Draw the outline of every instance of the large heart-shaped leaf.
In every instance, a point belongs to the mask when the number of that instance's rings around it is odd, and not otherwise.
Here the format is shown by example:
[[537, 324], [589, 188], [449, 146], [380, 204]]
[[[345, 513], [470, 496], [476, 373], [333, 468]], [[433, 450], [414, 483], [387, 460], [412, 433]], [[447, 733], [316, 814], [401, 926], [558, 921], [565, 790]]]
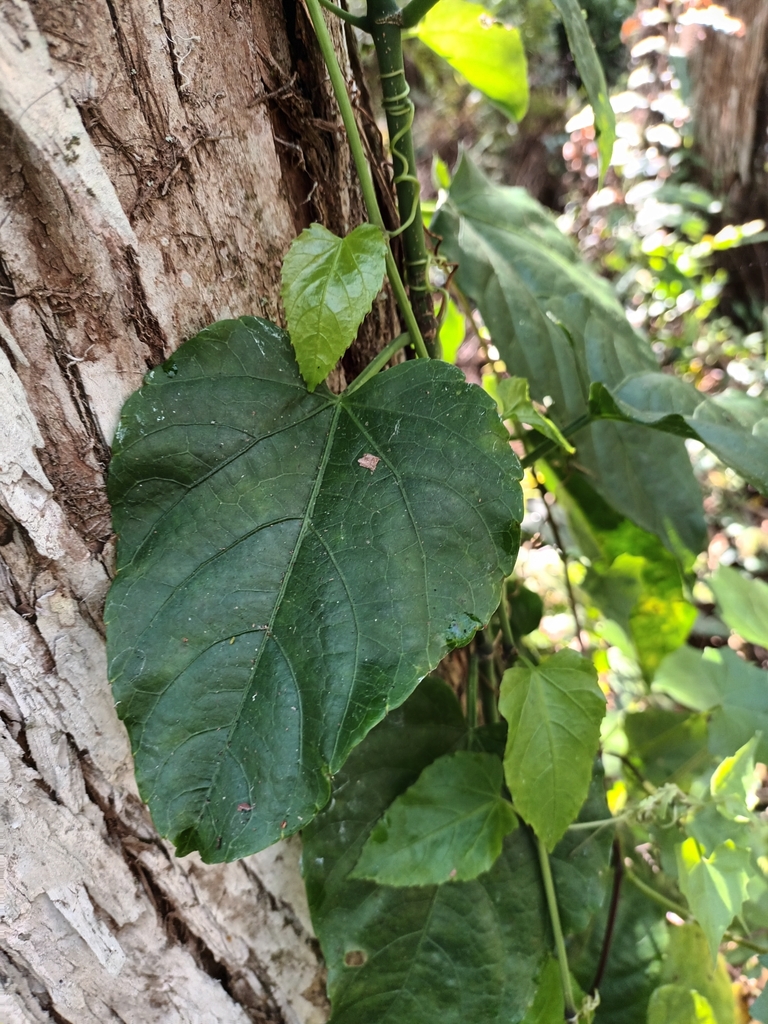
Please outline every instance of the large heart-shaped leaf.
[[676, 849], [680, 887], [706, 936], [713, 958], [716, 959], [719, 945], [727, 928], [741, 909], [743, 903], [747, 898], [747, 884], [751, 871], [749, 850], [737, 848], [731, 840], [727, 840], [716, 847], [711, 856], [706, 857], [694, 837], [690, 837]]
[[529, 96], [526, 56], [518, 29], [503, 24], [481, 6], [466, 0], [443, 0], [431, 8], [415, 29], [415, 35], [431, 49], [442, 57], [471, 84], [498, 106], [511, 118], [520, 121], [528, 110]]
[[597, 674], [591, 662], [566, 648], [539, 665], [519, 666], [506, 671], [502, 680], [499, 707], [509, 727], [504, 764], [506, 777], [516, 808], [551, 851], [576, 816], [588, 793], [594, 758], [598, 748], [600, 725], [605, 712], [605, 700], [597, 683]]
[[502, 797], [503, 771], [501, 760], [496, 755], [480, 752], [461, 751], [440, 758], [427, 767], [413, 786], [395, 800], [369, 836], [353, 874], [355, 878], [368, 879], [385, 885], [408, 886], [439, 884], [453, 880], [471, 880], [489, 869], [501, 853], [503, 838], [517, 826], [517, 818], [508, 800]]
[[248, 318], [216, 324], [189, 341], [128, 400], [118, 428], [109, 480], [118, 544], [118, 572], [106, 606], [110, 669], [117, 705], [132, 738], [139, 786], [160, 832], [172, 838], [180, 855], [196, 848], [209, 862], [245, 856], [304, 826], [329, 797], [329, 779], [372, 726], [402, 701], [451, 647], [467, 641], [498, 605], [502, 580], [513, 568], [521, 514], [520, 467], [490, 399], [455, 368], [439, 361], [411, 361], [378, 375], [350, 395], [335, 396], [322, 386], [311, 395], [299, 376], [287, 335], [267, 322]]
[[382, 230], [371, 224], [360, 225], [342, 239], [321, 225], [315, 223], [306, 228], [293, 242], [284, 260], [282, 271], [282, 293], [289, 332], [301, 373], [311, 392], [326, 378], [353, 340], [383, 283], [387, 246]]
[[[443, 239], [441, 252], [459, 265], [454, 281], [475, 302], [510, 374], [528, 379], [532, 398], [540, 403], [547, 396], [553, 400], [546, 413], [561, 429], [587, 416], [590, 382], [601, 382], [612, 388], [631, 374], [658, 370], [649, 345], [634, 332], [609, 285], [582, 262], [571, 242], [562, 235], [551, 216], [522, 189], [495, 186], [464, 155], [454, 177], [447, 201], [439, 208], [430, 228]], [[659, 536], [675, 552], [680, 543], [697, 552], [705, 538], [700, 492], [682, 438], [659, 435], [650, 442], [647, 430], [632, 423], [604, 420], [593, 423], [568, 438], [577, 446], [577, 461], [601, 496], [612, 506], [634, 522]]]
[[407, 889], [382, 886], [350, 877], [368, 835], [390, 803], [415, 782], [427, 764], [461, 744], [465, 728], [455, 696], [442, 681], [429, 678], [403, 706], [390, 714], [358, 747], [333, 782], [333, 799], [303, 834], [303, 867], [312, 919], [328, 966], [328, 990], [333, 1006], [331, 1024], [457, 1024], [491, 1021], [519, 1024], [535, 997], [537, 976], [549, 949], [547, 913], [535, 849], [527, 830], [517, 829], [504, 840], [503, 852], [490, 871], [472, 881]]

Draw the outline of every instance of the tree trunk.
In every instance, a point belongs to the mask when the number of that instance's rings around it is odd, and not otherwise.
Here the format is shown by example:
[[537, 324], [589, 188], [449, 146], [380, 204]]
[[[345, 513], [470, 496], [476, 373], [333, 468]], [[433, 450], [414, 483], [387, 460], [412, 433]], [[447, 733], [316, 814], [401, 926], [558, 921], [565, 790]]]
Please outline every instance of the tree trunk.
[[[289, 0], [0, 0], [0, 788], [0, 858], [5, 880], [0, 889], [0, 1019], [3, 1023], [241, 1024], [250, 1021], [319, 1023], [327, 1018], [322, 961], [312, 933], [298, 870], [298, 842], [289, 842], [232, 865], [204, 866], [195, 854], [181, 859], [158, 837], [136, 792], [128, 738], [115, 713], [106, 678], [102, 610], [114, 556], [104, 484], [110, 442], [122, 403], [146, 372], [202, 327], [220, 318], [248, 313], [280, 320], [279, 279], [281, 260], [294, 235], [314, 219], [341, 234], [362, 220], [362, 206], [337, 110], [304, 10]], [[383, 296], [364, 327], [362, 339], [336, 375], [338, 384], [397, 330], [390, 298]], [[331, 26], [350, 83], [355, 79], [356, 57], [338, 22]], [[372, 118], [362, 117], [371, 147], [380, 156]], [[367, 114], [367, 96], [358, 75], [356, 103]]]

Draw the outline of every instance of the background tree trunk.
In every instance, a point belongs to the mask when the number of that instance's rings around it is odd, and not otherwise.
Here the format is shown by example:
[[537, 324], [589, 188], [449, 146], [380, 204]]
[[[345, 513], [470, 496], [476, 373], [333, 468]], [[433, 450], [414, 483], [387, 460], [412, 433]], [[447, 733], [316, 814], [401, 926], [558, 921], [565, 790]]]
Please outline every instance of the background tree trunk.
[[[341, 233], [362, 221], [362, 207], [336, 107], [303, 8], [289, 0], [0, 0], [0, 867], [5, 869], [0, 894], [0, 1022], [75, 1024], [240, 1024], [248, 1021], [317, 1024], [327, 1018], [322, 964], [309, 921], [293, 841], [232, 865], [204, 866], [195, 854], [178, 861], [156, 833], [136, 793], [129, 744], [106, 682], [102, 608], [114, 558], [104, 478], [119, 409], [147, 371], [185, 339], [215, 319], [249, 313], [280, 320], [279, 275], [282, 257], [295, 234], [314, 219]], [[397, 330], [391, 300], [380, 298], [358, 344], [336, 375], [338, 384]], [[331, 26], [351, 84], [357, 60], [337, 22]], [[366, 115], [361, 119], [377, 159], [379, 139]], [[357, 75], [355, 100], [364, 115], [368, 98]]]

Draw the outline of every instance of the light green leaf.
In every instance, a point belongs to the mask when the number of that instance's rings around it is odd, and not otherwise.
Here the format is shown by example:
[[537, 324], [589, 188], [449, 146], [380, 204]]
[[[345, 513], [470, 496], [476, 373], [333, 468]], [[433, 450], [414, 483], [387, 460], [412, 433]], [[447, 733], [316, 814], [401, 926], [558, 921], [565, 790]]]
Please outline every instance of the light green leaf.
[[755, 751], [758, 737], [754, 737], [733, 755], [724, 759], [714, 772], [710, 781], [710, 792], [717, 805], [718, 811], [726, 818], [737, 821], [748, 820], [747, 798], [755, 788]]
[[733, 568], [721, 566], [708, 582], [714, 592], [719, 610], [727, 625], [746, 640], [764, 647], [768, 647], [768, 584], [759, 579], [749, 579]]
[[610, 164], [615, 140], [615, 117], [609, 98], [608, 89], [604, 72], [589, 32], [579, 0], [553, 0], [563, 22], [572, 55], [593, 109], [595, 128], [600, 159], [600, 180], [602, 180]]
[[562, 1024], [564, 1017], [564, 1002], [562, 985], [558, 960], [554, 957], [549, 957], [545, 963], [537, 980], [537, 989], [534, 1001], [521, 1024]]
[[122, 411], [108, 481], [118, 542], [118, 571], [107, 602], [108, 655], [117, 708], [131, 735], [140, 790], [161, 833], [173, 839], [181, 855], [197, 848], [209, 862], [245, 856], [304, 826], [329, 797], [330, 781], [354, 746], [457, 643], [466, 642], [494, 610], [517, 551], [521, 470], [491, 400], [455, 368], [436, 360], [409, 361], [375, 376], [354, 393], [335, 396], [322, 386], [312, 395], [299, 376], [287, 335], [266, 321], [247, 318], [216, 324], [182, 346], [166, 364], [153, 370]]
[[681, 704], [700, 711], [711, 711], [709, 746], [712, 753], [722, 758], [747, 743], [757, 731], [763, 734], [757, 745], [756, 758], [765, 761], [768, 757], [768, 673], [754, 665], [747, 663], [729, 648], [707, 648], [702, 652], [690, 647], [682, 647], [662, 662], [652, 685], [653, 691], [666, 693]]
[[[672, 375], [659, 372], [644, 372], [630, 375], [612, 388], [596, 382], [590, 389], [590, 410], [594, 416], [647, 426], [661, 432], [700, 441], [727, 465], [731, 467], [763, 493], [768, 493], [768, 438], [761, 431], [759, 424], [754, 427], [747, 426], [724, 406], [704, 396], [691, 385]], [[763, 624], [762, 633], [768, 644], [768, 635]], [[768, 606], [768, 598], [763, 595]]]
[[576, 816], [588, 793], [594, 757], [598, 749], [600, 725], [605, 711], [605, 700], [597, 683], [597, 674], [591, 662], [570, 650], [562, 650], [537, 666], [515, 667], [505, 672], [501, 686], [499, 708], [509, 727], [504, 763], [506, 779], [516, 808], [551, 851]]
[[734, 999], [725, 959], [720, 955], [715, 962], [710, 956], [706, 936], [697, 923], [667, 927], [669, 939], [659, 979], [663, 983], [672, 983], [697, 992], [708, 1001], [717, 1024], [734, 1024]]
[[535, 409], [530, 397], [528, 381], [523, 378], [511, 377], [499, 380], [497, 386], [497, 401], [502, 419], [511, 419], [529, 425], [570, 453], [574, 452], [575, 448], [562, 434], [554, 422]]
[[527, 829], [517, 829], [505, 838], [501, 855], [490, 870], [472, 881], [407, 889], [382, 886], [349, 877], [368, 835], [392, 801], [414, 784], [428, 764], [457, 747], [465, 726], [456, 698], [443, 681], [428, 678], [405, 704], [394, 711], [357, 747], [333, 781], [333, 799], [303, 833], [303, 869], [312, 919], [328, 968], [328, 990], [333, 1008], [330, 1024], [465, 1024], [489, 1021], [520, 1024], [535, 997], [537, 976], [550, 951], [549, 928], [537, 857]]
[[[588, 414], [589, 382], [597, 380], [614, 387], [630, 374], [658, 369], [647, 342], [634, 333], [609, 285], [582, 262], [570, 240], [559, 231], [551, 215], [522, 189], [499, 187], [488, 180], [464, 155], [459, 165], [446, 200], [433, 219], [432, 230], [443, 239], [441, 252], [459, 265], [454, 279], [458, 287], [475, 302], [510, 374], [529, 380], [531, 397], [539, 403], [548, 395], [553, 401], [546, 414], [562, 430]], [[577, 460], [593, 487], [614, 509], [661, 538], [672, 552], [682, 545], [697, 553], [705, 541], [700, 488], [693, 475], [683, 439], [660, 435], [650, 441], [645, 427], [605, 420], [594, 423], [569, 437], [578, 450]]]
[[382, 230], [371, 224], [360, 225], [344, 238], [340, 238], [315, 222], [294, 240], [283, 262], [282, 275], [282, 294], [289, 333], [300, 371], [310, 391], [325, 379], [354, 339], [361, 324], [382, 286], [385, 271], [386, 243]]
[[504, 837], [517, 826], [517, 818], [509, 802], [501, 796], [503, 769], [499, 758], [491, 754], [462, 751], [442, 757], [427, 767], [413, 786], [395, 800], [370, 834], [351, 877], [375, 881], [382, 885], [409, 886], [440, 884], [444, 882], [471, 880], [489, 869], [500, 855]]
[[526, 59], [519, 31], [515, 28], [503, 24], [482, 7], [467, 0], [442, 0], [426, 14], [413, 32], [423, 43], [443, 58], [470, 83], [515, 121], [521, 120], [528, 109], [529, 96]]
[[441, 358], [450, 363], [455, 364], [458, 351], [464, 341], [466, 330], [464, 316], [450, 297], [447, 301], [446, 314], [439, 331], [439, 338], [441, 353]]
[[670, 984], [662, 986], [655, 990], [650, 999], [648, 1010], [648, 1024], [718, 1024], [709, 1001], [694, 989], [685, 988], [679, 985]]
[[750, 872], [750, 852], [739, 848], [730, 840], [721, 843], [709, 857], [704, 856], [696, 840], [691, 836], [676, 848], [680, 889], [686, 897], [692, 911], [706, 936], [713, 959], [717, 957], [719, 945], [726, 930], [739, 912], [748, 895], [747, 888]]

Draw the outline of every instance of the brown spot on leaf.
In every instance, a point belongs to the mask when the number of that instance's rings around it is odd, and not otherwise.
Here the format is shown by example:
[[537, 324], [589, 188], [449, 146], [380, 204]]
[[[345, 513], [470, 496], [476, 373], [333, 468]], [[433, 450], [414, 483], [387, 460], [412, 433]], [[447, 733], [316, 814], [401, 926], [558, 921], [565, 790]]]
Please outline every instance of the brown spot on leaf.
[[367, 959], [365, 952], [361, 950], [351, 950], [346, 953], [344, 959], [345, 965], [349, 967], [359, 967], [364, 965]]
[[360, 466], [374, 472], [381, 458], [369, 453], [365, 453], [361, 458], [357, 460]]

